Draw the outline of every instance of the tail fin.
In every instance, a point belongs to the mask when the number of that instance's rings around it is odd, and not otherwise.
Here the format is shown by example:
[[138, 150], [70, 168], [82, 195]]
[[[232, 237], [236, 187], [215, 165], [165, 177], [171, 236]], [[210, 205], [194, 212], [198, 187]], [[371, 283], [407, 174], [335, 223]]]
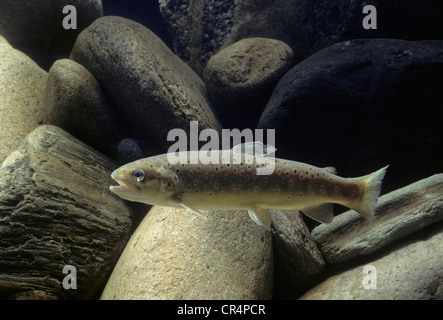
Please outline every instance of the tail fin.
[[358, 181], [363, 185], [363, 195], [359, 203], [351, 207], [352, 209], [356, 211], [372, 224], [374, 221], [374, 216], [376, 204], [381, 191], [382, 180], [384, 177], [388, 166], [387, 166], [373, 173], [365, 176], [354, 179]]

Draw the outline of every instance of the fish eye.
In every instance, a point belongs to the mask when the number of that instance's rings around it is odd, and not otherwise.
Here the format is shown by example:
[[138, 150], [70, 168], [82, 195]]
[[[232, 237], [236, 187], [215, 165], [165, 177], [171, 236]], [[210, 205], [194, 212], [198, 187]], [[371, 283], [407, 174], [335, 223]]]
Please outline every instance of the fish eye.
[[140, 182], [144, 179], [145, 175], [144, 171], [137, 169], [139, 170], [135, 170], [132, 175], [134, 179], [138, 182]]

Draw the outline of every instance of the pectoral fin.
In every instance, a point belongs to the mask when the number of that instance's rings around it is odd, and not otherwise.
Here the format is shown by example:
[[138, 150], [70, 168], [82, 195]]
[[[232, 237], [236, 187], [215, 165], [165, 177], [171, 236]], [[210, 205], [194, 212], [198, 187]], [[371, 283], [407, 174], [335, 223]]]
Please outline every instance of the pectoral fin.
[[264, 226], [269, 232], [271, 228], [271, 215], [269, 211], [265, 209], [257, 208], [253, 208], [255, 209], [249, 209], [248, 211], [249, 215], [253, 221], [259, 225]]
[[197, 210], [188, 206], [183, 203], [180, 203], [180, 204], [183, 208], [187, 209], [198, 216], [203, 217], [201, 218], [207, 219], [207, 218], [204, 214]]
[[329, 203], [325, 203], [314, 207], [305, 208], [301, 210], [304, 214], [317, 221], [321, 223], [330, 223], [333, 219], [334, 218], [333, 211], [333, 204]]

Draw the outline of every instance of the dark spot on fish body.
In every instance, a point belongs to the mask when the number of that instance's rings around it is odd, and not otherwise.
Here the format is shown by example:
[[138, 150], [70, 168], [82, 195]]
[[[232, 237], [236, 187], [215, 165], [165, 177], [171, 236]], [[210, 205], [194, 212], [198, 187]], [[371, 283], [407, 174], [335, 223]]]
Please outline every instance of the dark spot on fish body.
[[294, 185], [293, 179], [292, 181], [291, 178], [288, 182], [288, 186], [292, 188]]

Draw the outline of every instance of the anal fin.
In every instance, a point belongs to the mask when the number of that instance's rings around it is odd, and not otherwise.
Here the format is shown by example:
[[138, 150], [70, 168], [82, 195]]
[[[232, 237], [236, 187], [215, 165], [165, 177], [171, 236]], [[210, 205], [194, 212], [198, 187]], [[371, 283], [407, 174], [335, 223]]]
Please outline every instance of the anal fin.
[[316, 206], [302, 209], [301, 211], [306, 215], [315, 220], [321, 223], [330, 223], [333, 219], [334, 218], [333, 211], [333, 204], [331, 203], [327, 203]]
[[248, 211], [249, 215], [253, 221], [259, 225], [264, 226], [269, 232], [271, 228], [271, 215], [269, 211], [265, 209], [257, 208], [253, 208], [255, 209], [249, 209]]

